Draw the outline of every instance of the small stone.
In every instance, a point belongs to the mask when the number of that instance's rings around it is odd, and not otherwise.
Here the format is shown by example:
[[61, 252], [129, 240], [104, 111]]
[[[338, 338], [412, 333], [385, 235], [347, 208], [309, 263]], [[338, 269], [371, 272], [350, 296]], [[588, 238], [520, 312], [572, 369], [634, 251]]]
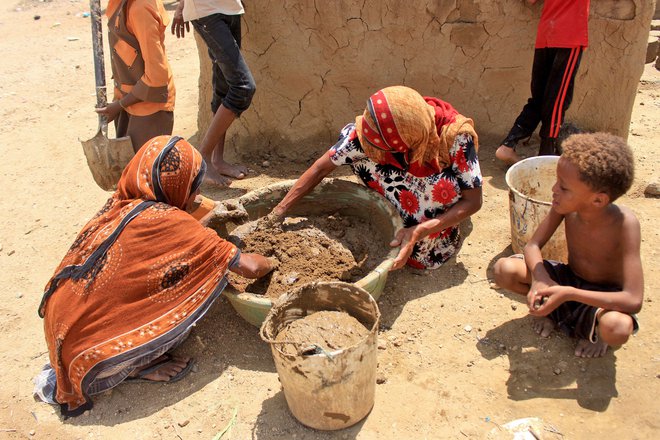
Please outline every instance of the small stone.
[[379, 374], [376, 379], [376, 383], [379, 384], [383, 384], [387, 382], [387, 377], [381, 374]]
[[399, 340], [395, 340], [393, 343], [394, 346], [396, 347], [400, 347], [403, 343], [403, 342]]
[[559, 367], [556, 367], [553, 371], [553, 372], [555, 375], [559, 375], [563, 372], [562, 371]]
[[184, 427], [188, 425], [190, 421], [188, 420], [190, 419], [186, 419], [182, 421], [180, 421], [177, 423], [179, 427]]
[[585, 373], [587, 371], [585, 367], [581, 367], [580, 370], [580, 372]]
[[472, 367], [474, 365], [474, 361], [472, 360], [467, 363], [467, 367]]
[[514, 311], [518, 310], [517, 309], [517, 305], [515, 304], [511, 304], [511, 309]]
[[41, 16], [39, 15], [34, 15], [33, 19], [36, 21], [36, 20], [40, 20], [41, 18]]
[[660, 195], [660, 182], [655, 181], [657, 182], [652, 182], [647, 185], [644, 192], [646, 196], [651, 197], [659, 197]]
[[15, 252], [16, 251], [12, 250], [8, 252], [7, 255], [10, 256], [14, 254]]
[[199, 368], [197, 364], [196, 363], [192, 366], [191, 370], [193, 373], [197, 373], [199, 370]]
[[464, 331], [468, 333], [472, 331], [472, 326], [468, 324], [464, 327]]
[[19, 299], [23, 297], [23, 294], [19, 292], [20, 293], [16, 293], [15, 297]]
[[30, 436], [34, 436], [36, 433], [36, 431], [34, 430], [30, 430], [29, 433]]
[[387, 349], [387, 345], [385, 341], [379, 339], [377, 347], [380, 350], [385, 350]]
[[262, 162], [262, 166], [266, 168], [268, 168], [270, 165], [271, 164], [269, 160], [265, 160]]
[[503, 351], [506, 350], [506, 346], [503, 344], [499, 344], [499, 349]]

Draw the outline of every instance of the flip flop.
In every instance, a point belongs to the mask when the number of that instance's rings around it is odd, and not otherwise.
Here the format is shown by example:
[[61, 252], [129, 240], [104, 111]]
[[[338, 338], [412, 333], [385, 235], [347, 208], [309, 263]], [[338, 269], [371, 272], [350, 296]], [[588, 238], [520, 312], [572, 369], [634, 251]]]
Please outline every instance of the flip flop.
[[174, 363], [173, 355], [167, 353], [163, 355], [163, 359], [150, 367], [142, 369], [136, 373], [137, 375], [133, 377], [128, 377], [123, 381], [134, 383], [172, 383], [180, 381], [192, 371], [193, 365], [193, 359], [191, 358], [186, 365], [180, 372], [173, 376], [169, 380], [161, 381], [154, 380], [143, 378], [145, 376], [155, 372], [169, 364]]

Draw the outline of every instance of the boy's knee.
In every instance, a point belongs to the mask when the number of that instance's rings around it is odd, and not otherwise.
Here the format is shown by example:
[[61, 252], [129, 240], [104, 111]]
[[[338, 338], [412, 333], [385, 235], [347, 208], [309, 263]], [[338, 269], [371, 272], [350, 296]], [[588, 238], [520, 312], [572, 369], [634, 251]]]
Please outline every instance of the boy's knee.
[[225, 98], [225, 106], [232, 109], [238, 116], [246, 110], [248, 109], [251, 104], [254, 95], [256, 91], [256, 85], [253, 80], [246, 82], [238, 87], [232, 87]]
[[624, 313], [613, 311], [603, 312], [598, 323], [599, 335], [601, 339], [609, 345], [613, 345], [615, 346], [625, 344], [628, 340], [634, 329], [633, 320], [631, 316]]
[[510, 279], [515, 272], [515, 264], [511, 260], [511, 258], [506, 257], [498, 259], [493, 268], [494, 272], [494, 278], [496, 282], [501, 285], [506, 281], [510, 280]]

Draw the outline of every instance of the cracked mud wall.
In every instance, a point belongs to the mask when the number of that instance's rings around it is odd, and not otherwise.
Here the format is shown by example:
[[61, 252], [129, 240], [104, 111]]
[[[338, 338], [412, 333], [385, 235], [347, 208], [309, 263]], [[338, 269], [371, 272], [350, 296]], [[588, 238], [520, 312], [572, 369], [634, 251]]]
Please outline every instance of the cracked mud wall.
[[[484, 145], [497, 142], [504, 136], [527, 99], [536, 30], [543, 3], [531, 6], [522, 0], [441, 0], [408, 2], [401, 0], [324, 1], [320, 0], [251, 0], [247, 5], [243, 23], [243, 52], [258, 84], [252, 107], [229, 129], [227, 151], [259, 155], [263, 152], [295, 160], [304, 160], [317, 156], [334, 142], [340, 129], [362, 111], [368, 96], [381, 87], [402, 84], [451, 102], [461, 113], [474, 119]], [[655, 9], [654, 0], [591, 0], [589, 27], [590, 44], [584, 54], [576, 81], [574, 99], [565, 119], [585, 129], [609, 131], [626, 137], [636, 90], [643, 68], [649, 24]], [[198, 120], [199, 133], [203, 136], [210, 121], [211, 69], [204, 42], [197, 36], [200, 60], [200, 110]]]

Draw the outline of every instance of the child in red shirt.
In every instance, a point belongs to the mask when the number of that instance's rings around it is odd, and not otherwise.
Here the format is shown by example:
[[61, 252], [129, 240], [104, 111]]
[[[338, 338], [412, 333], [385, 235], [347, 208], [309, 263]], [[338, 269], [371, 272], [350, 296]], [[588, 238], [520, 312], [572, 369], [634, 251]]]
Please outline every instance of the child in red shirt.
[[[541, 127], [539, 134], [542, 139], [538, 155], [559, 155], [557, 139], [564, 115], [572, 99], [574, 81], [583, 51], [588, 46], [588, 20], [590, 0], [545, 0], [537, 32], [531, 82], [531, 96], [506, 137], [496, 152], [496, 157], [507, 164], [512, 164], [520, 160], [515, 150], [518, 141], [529, 138], [533, 134], [540, 121]], [[538, 0], [526, 0], [531, 4], [535, 4]]]

